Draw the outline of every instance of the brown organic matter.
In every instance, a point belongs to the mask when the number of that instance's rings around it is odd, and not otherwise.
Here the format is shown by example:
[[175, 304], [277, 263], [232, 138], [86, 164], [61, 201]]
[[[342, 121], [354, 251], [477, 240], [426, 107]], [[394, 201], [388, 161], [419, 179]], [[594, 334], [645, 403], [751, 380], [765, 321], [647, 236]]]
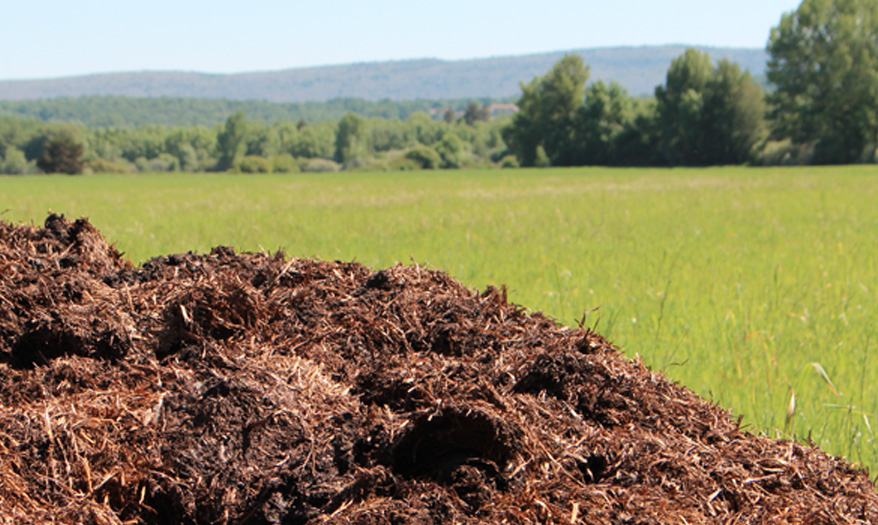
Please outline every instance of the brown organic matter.
[[508, 303], [502, 289], [474, 293], [444, 273], [413, 265], [373, 271], [359, 264], [243, 254], [221, 247], [205, 255], [187, 254], [157, 257], [134, 269], [86, 220], [69, 221], [53, 214], [42, 228], [0, 222], [0, 523], [191, 524], [527, 524], [878, 523], [878, 496], [866, 473], [813, 447], [746, 434], [728, 413], [619, 352], [594, 331], [559, 327], [549, 318]]

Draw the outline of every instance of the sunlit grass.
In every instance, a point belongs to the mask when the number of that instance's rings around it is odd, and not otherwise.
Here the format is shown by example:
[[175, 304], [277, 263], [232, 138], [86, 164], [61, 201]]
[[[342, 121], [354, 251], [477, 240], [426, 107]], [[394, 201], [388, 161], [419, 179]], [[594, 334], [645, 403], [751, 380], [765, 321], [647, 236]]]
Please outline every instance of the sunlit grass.
[[809, 437], [829, 451], [877, 468], [878, 448], [871, 425], [878, 420], [876, 334], [878, 294], [878, 169], [870, 167], [666, 170], [574, 169], [270, 176], [169, 174], [141, 176], [11, 177], [0, 180], [0, 217], [9, 221], [42, 221], [48, 210], [86, 217], [135, 262], [160, 254], [192, 250], [205, 252], [218, 243], [249, 251], [284, 249], [289, 255], [360, 261], [374, 268], [413, 261], [446, 271], [473, 287], [506, 283], [512, 300], [535, 310], [543, 310], [571, 326], [583, 317], [631, 356], [637, 355], [703, 395], [741, 414], [752, 431]]

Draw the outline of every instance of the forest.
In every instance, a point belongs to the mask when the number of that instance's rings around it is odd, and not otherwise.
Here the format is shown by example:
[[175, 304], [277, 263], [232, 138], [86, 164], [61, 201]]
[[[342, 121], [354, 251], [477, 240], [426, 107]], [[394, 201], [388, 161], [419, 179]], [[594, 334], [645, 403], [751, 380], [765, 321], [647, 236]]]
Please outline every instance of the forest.
[[[785, 14], [769, 36], [766, 88], [735, 63], [723, 58], [715, 63], [706, 52], [691, 48], [672, 61], [665, 80], [650, 97], [631, 96], [618, 82], [589, 82], [589, 68], [578, 54], [565, 55], [547, 72], [522, 85], [515, 114], [493, 115], [489, 100], [372, 102], [350, 99], [298, 104], [164, 99], [167, 121], [147, 126], [150, 104], [138, 99], [103, 97], [1, 103], [0, 124], [0, 174], [160, 171], [232, 171], [252, 173], [305, 171], [450, 169], [466, 167], [573, 166], [689, 166], [757, 164], [830, 164], [875, 162], [878, 135], [878, 4], [868, 0], [804, 0], [796, 11]], [[80, 123], [59, 123], [65, 113], [81, 113]]]

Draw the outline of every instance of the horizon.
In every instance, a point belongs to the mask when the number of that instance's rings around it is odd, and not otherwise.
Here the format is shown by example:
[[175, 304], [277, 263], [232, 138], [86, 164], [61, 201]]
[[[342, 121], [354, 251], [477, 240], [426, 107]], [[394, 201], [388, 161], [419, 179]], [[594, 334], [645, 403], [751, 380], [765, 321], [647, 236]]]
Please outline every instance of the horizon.
[[690, 0], [671, 0], [661, 4], [640, 0], [621, 1], [611, 5], [561, 0], [546, 2], [537, 9], [523, 0], [513, 0], [498, 8], [491, 4], [449, 0], [439, 9], [432, 6], [389, 0], [377, 8], [345, 0], [300, 5], [274, 0], [254, 0], [245, 7], [229, 0], [195, 0], [181, 4], [167, 0], [155, 0], [149, 4], [104, 2], [93, 0], [71, 3], [54, 0], [40, 0], [10, 4], [0, 22], [0, 46], [16, 51], [5, 56], [0, 71], [0, 80], [40, 80], [78, 76], [139, 72], [184, 72], [219, 75], [431, 59], [450, 61], [523, 56], [586, 49], [676, 45], [719, 48], [764, 49], [772, 27], [777, 26], [783, 13], [796, 9], [798, 0], [742, 1], [733, 6]]
[[0, 82], [19, 82], [59, 80], [69, 78], [140, 74], [191, 74], [209, 76], [229, 76], [285, 72], [283, 71], [318, 69], [363, 65], [427, 61], [435, 61], [448, 63], [510, 58], [517, 58], [586, 51], [621, 49], [658, 48], [689, 48], [725, 50], [745, 50], [752, 51], [764, 49], [760, 47], [749, 47], [717, 46], [677, 43], [659, 44], [629, 45], [600, 46], [568, 49], [560, 49], [527, 53], [504, 55], [481, 56], [457, 59], [447, 59], [435, 57], [414, 57], [397, 59], [375, 60], [293, 67], [286, 67], [278, 69], [248, 70], [216, 73], [207, 71], [177, 69], [148, 69], [105, 71], [49, 77], [33, 78], [7, 79], [0, 78]]

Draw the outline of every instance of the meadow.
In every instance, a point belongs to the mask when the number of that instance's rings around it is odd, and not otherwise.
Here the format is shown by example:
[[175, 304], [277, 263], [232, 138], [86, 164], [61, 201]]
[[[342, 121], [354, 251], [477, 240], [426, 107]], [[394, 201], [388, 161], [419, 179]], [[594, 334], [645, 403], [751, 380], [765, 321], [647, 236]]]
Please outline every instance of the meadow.
[[40, 224], [49, 211], [87, 217], [136, 264], [155, 255], [193, 250], [201, 253], [220, 243], [244, 251], [283, 249], [288, 256], [359, 261], [374, 268], [412, 262], [446, 271], [473, 288], [506, 284], [511, 301], [545, 312], [564, 324], [593, 326], [632, 358], [637, 358], [741, 416], [748, 431], [809, 441], [878, 472], [878, 445], [872, 425], [878, 420], [878, 367], [876, 323], [878, 319], [878, 167], [862, 166], [811, 168], [609, 169], [598, 168], [296, 175], [173, 174], [0, 177], [0, 220]]

